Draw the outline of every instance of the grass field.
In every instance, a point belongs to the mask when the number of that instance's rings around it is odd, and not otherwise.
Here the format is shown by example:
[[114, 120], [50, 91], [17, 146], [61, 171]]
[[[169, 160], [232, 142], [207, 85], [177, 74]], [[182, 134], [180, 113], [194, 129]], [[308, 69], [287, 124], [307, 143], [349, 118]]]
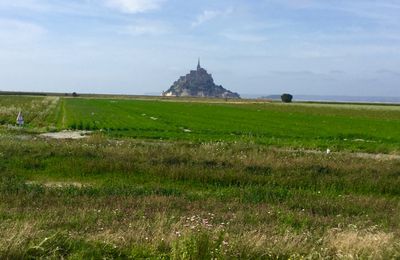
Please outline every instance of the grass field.
[[361, 150], [371, 152], [398, 152], [400, 140], [400, 106], [377, 106], [337, 105], [291, 104], [287, 105], [274, 103], [244, 104], [222, 104], [125, 100], [91, 99], [67, 99], [63, 102], [64, 120], [62, 127], [71, 129], [102, 130], [114, 137], [124, 137], [179, 140], [185, 140], [197, 142], [210, 141], [231, 141], [252, 142], [268, 145], [315, 149]]
[[54, 127], [56, 122], [55, 114], [56, 108], [58, 104], [59, 98], [57, 97], [40, 97], [18, 96], [0, 96], [0, 125], [15, 125], [18, 112], [22, 112], [24, 119], [25, 123], [30, 127], [34, 127], [38, 128], [43, 127]]
[[[400, 108], [395, 106], [289, 104], [285, 105], [272, 103], [238, 104], [96, 99], [62, 99], [55, 100], [52, 109], [44, 108], [46, 115], [41, 123], [32, 119], [24, 129], [7, 128], [5, 123], [0, 135], [0, 259], [60, 258], [77, 259], [144, 259], [321, 259], [395, 259], [400, 257], [400, 180], [399, 137]], [[55, 127], [96, 130], [89, 138], [81, 140], [56, 140], [41, 138], [36, 134]], [[7, 107], [19, 103], [0, 97], [0, 107]], [[394, 156], [365, 156], [365, 152], [375, 153], [379, 152], [390, 153]], [[326, 149], [333, 148], [335, 152], [330, 154], [316, 152], [308, 149]], [[31, 111], [40, 113], [42, 109], [32, 105]], [[29, 104], [27, 100], [15, 99], [22, 104]]]

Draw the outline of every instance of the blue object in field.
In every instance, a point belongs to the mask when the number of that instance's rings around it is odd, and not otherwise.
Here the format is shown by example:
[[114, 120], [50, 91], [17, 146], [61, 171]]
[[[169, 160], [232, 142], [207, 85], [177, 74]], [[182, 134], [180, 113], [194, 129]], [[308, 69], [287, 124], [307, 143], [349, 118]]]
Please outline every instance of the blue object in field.
[[16, 121], [19, 126], [22, 126], [24, 124], [24, 120], [21, 112], [19, 112], [17, 117]]

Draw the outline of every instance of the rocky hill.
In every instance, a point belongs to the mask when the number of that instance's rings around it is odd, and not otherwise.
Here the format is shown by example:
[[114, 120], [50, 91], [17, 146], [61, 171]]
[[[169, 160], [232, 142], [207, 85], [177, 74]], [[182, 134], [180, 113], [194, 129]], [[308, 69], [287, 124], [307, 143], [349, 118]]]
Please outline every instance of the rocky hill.
[[230, 91], [226, 89], [219, 85], [215, 84], [211, 74], [208, 73], [205, 69], [200, 66], [200, 60], [197, 67], [197, 70], [193, 70], [188, 74], [179, 78], [167, 91], [163, 92], [163, 96], [174, 96], [179, 97], [179, 96], [202, 97], [225, 98], [240, 98], [239, 94]]

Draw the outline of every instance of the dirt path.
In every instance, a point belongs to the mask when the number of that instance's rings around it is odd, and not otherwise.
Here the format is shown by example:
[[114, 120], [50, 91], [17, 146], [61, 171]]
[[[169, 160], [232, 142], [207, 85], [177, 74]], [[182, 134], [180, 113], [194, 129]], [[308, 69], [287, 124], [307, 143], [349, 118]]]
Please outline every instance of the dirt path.
[[61, 123], [62, 125], [62, 129], [65, 129], [66, 127], [66, 111], [64, 99], [61, 104], [62, 121]]

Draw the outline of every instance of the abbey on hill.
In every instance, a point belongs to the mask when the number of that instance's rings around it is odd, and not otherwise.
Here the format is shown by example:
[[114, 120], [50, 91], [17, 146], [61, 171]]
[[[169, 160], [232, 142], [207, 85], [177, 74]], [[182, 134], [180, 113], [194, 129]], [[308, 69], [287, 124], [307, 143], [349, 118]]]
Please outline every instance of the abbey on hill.
[[163, 92], [163, 96], [172, 96], [179, 97], [183, 96], [194, 97], [202, 97], [225, 98], [240, 98], [239, 94], [230, 91], [226, 89], [219, 85], [215, 84], [211, 74], [207, 73], [205, 69], [200, 66], [200, 59], [197, 66], [197, 70], [193, 70], [185, 76], [181, 76], [167, 91]]

